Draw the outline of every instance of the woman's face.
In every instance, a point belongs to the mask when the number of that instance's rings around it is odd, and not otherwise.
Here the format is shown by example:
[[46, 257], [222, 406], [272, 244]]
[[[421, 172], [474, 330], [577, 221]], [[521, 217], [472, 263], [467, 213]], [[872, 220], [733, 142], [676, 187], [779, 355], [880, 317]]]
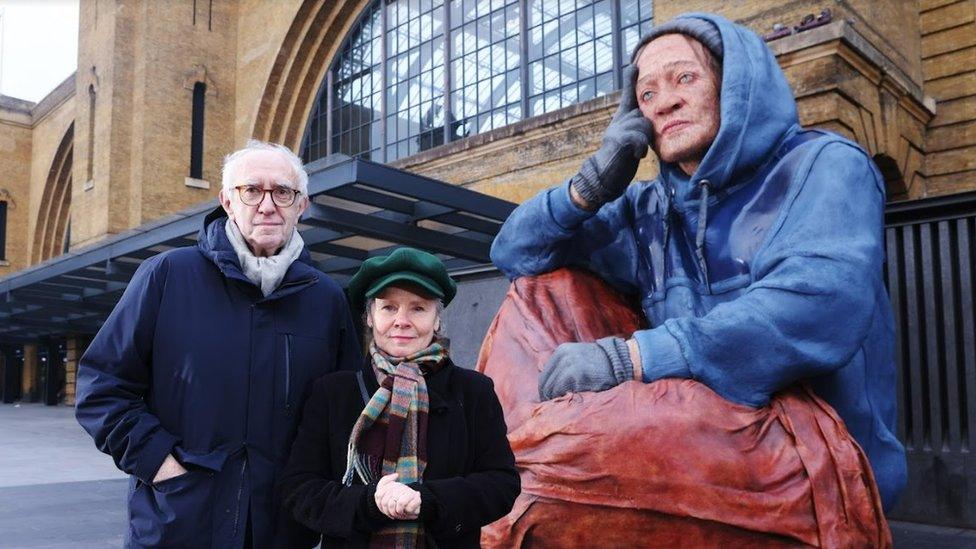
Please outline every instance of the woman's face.
[[389, 286], [376, 296], [367, 316], [367, 324], [372, 331], [373, 340], [380, 350], [393, 357], [401, 358], [421, 350], [429, 346], [440, 323], [437, 308], [437, 301], [396, 286]]

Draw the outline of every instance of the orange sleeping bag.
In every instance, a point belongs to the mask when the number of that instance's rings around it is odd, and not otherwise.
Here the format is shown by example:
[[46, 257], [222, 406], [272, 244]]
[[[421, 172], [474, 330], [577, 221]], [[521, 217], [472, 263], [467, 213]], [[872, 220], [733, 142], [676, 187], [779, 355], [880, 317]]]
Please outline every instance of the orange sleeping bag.
[[806, 387], [800, 384], [776, 394], [769, 405], [758, 409], [728, 402], [697, 381], [670, 379], [648, 384], [633, 381], [600, 393], [577, 393], [540, 404], [537, 385], [539, 373], [556, 347], [563, 342], [592, 341], [612, 334], [627, 337], [640, 327], [641, 317], [623, 298], [590, 273], [564, 269], [540, 276], [515, 280], [485, 338], [477, 369], [491, 377], [505, 413], [508, 434], [522, 479], [522, 492], [510, 514], [482, 530], [482, 542], [485, 547], [812, 546], [835, 547], [889, 547], [892, 541], [867, 459], [832, 408]]

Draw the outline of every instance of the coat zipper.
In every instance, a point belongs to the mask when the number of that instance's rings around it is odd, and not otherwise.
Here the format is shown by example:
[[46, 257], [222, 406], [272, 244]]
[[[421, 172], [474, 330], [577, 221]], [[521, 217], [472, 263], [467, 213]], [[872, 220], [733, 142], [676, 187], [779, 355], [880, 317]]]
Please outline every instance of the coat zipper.
[[233, 537], [236, 537], [239, 528], [240, 518], [241, 502], [243, 494], [243, 484], [245, 480], [245, 476], [247, 463], [246, 446], [245, 442], [245, 450], [244, 459], [242, 464], [240, 480], [238, 488], [236, 509], [234, 523]]
[[291, 376], [290, 372], [291, 366], [291, 341], [292, 337], [291, 334], [285, 334], [285, 381], [284, 385], [285, 409], [286, 411], [290, 411], [291, 407], [290, 402], [290, 380]]

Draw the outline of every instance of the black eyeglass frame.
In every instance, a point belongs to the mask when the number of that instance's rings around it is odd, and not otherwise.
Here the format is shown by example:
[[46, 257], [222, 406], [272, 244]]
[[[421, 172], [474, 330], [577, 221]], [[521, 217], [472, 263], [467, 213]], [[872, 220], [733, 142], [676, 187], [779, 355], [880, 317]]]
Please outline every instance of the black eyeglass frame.
[[[272, 202], [279, 207], [288, 208], [295, 204], [297, 197], [303, 193], [301, 191], [282, 186], [276, 186], [271, 189], [264, 189], [257, 185], [252, 185], [246, 184], [233, 187], [237, 192], [242, 203], [248, 206], [259, 206], [264, 200], [266, 194], [271, 193]], [[248, 202], [244, 197], [244, 190], [248, 188], [258, 188], [262, 193], [260, 199], [253, 203]], [[292, 192], [290, 201], [286, 204], [280, 203], [275, 199], [274, 192], [283, 189]]]

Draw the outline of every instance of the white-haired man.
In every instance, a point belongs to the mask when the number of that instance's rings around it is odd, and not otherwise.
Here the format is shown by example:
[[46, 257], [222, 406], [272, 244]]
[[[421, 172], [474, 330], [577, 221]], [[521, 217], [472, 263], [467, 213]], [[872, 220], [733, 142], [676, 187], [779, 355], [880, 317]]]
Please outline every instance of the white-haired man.
[[295, 225], [308, 204], [307, 176], [298, 157], [281, 145], [253, 141], [224, 160], [220, 207], [207, 216], [196, 247], [167, 251], [142, 262], [122, 297], [79, 363], [77, 417], [102, 451], [111, 455], [120, 469], [130, 474], [127, 546], [230, 547], [313, 546], [315, 535], [281, 512], [272, 486], [286, 459], [309, 382], [333, 370], [358, 368], [361, 360], [355, 330], [341, 287], [314, 267]]

